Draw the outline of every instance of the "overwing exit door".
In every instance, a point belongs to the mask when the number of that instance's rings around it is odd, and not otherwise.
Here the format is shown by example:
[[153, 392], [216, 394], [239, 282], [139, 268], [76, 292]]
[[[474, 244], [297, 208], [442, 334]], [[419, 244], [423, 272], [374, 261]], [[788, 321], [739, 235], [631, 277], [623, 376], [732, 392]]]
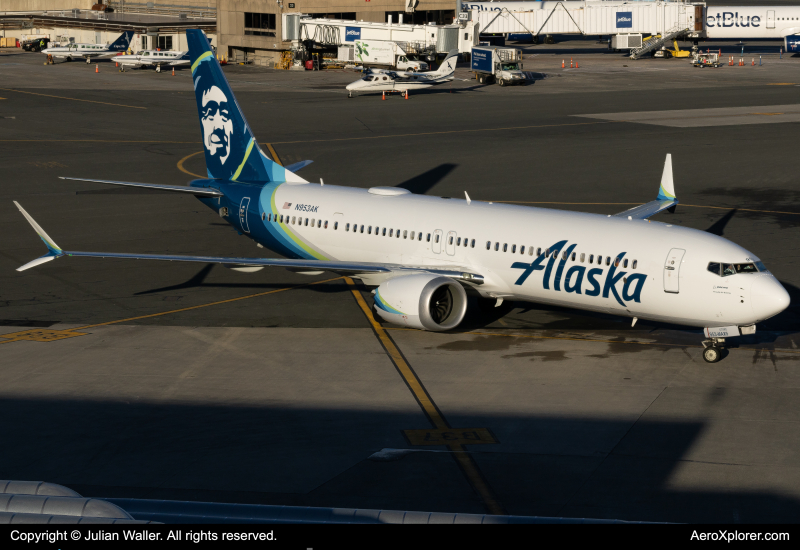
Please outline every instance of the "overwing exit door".
[[680, 269], [685, 252], [684, 249], [673, 248], [670, 252], [667, 257], [664, 267], [664, 291], [668, 293], [679, 293], [679, 279]]
[[250, 233], [249, 228], [247, 220], [247, 211], [249, 207], [250, 199], [249, 197], [244, 197], [241, 202], [240, 206], [239, 215], [240, 226], [245, 233]]
[[442, 242], [443, 235], [443, 231], [439, 229], [434, 231], [433, 240], [431, 244], [431, 251], [437, 254], [441, 253]]
[[449, 255], [455, 255], [455, 250], [456, 246], [455, 241], [456, 237], [456, 233], [455, 231], [448, 232], [445, 244], [446, 253]]

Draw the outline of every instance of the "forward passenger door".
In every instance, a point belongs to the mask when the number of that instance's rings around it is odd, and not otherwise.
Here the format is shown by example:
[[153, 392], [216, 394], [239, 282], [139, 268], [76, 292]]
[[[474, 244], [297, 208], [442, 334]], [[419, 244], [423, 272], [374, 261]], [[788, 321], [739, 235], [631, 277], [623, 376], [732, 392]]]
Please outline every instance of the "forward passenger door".
[[666, 259], [664, 267], [664, 291], [668, 293], [679, 293], [679, 279], [680, 269], [685, 252], [684, 249], [673, 248], [669, 253]]

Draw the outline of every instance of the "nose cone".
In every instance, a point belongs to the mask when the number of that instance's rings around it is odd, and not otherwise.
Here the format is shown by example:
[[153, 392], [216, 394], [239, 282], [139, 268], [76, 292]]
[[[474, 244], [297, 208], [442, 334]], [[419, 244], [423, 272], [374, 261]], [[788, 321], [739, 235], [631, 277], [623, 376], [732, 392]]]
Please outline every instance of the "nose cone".
[[772, 275], [761, 275], [756, 278], [751, 288], [751, 300], [754, 311], [759, 320], [764, 320], [774, 316], [785, 310], [790, 304], [790, 298], [788, 293], [780, 283]]
[[348, 90], [352, 90], [356, 89], [358, 82], [359, 81], [357, 81], [347, 85], [346, 88]]

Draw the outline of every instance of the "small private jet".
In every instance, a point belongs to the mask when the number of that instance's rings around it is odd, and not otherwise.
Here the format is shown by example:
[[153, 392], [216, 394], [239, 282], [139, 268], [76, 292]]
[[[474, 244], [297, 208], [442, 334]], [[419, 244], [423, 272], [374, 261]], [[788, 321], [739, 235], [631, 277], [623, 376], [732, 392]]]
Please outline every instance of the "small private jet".
[[68, 61], [80, 59], [85, 59], [88, 64], [93, 60], [113, 57], [127, 50], [133, 35], [133, 31], [125, 31], [112, 44], [104, 44], [75, 43], [64, 46], [51, 47], [41, 50], [41, 53], [45, 54], [54, 58], [62, 58]]
[[401, 72], [379, 69], [372, 69], [368, 68], [360, 79], [347, 85], [348, 96], [352, 97], [354, 92], [406, 92], [430, 87], [453, 80], [459, 50], [451, 50], [440, 66], [436, 71], [426, 73], [408, 72]]
[[142, 50], [133, 55], [121, 55], [116, 57], [114, 61], [119, 64], [121, 73], [127, 68], [154, 67], [156, 72], [160, 73], [163, 66], [181, 66], [190, 64], [189, 52], [178, 51]]

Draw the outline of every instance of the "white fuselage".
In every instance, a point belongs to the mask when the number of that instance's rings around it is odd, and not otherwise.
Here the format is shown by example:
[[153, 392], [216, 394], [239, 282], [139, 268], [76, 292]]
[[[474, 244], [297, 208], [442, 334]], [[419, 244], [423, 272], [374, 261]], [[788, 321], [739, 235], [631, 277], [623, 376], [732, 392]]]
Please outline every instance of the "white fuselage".
[[[708, 271], [709, 262], [738, 264], [758, 262], [758, 257], [732, 242], [709, 233], [662, 223], [556, 210], [416, 195], [383, 196], [356, 188], [309, 184], [282, 184], [274, 188], [254, 189], [246, 207], [249, 226], [276, 224], [309, 257], [331, 260], [390, 263], [458, 269], [482, 275], [486, 281], [476, 289], [484, 296], [531, 301], [693, 326], [750, 325], [777, 314], [788, 306], [788, 294], [770, 272], [740, 273], [723, 277]], [[398, 274], [363, 275], [366, 284], [377, 284]], [[547, 250], [559, 247], [559, 259], [543, 258], [529, 270]]]
[[711, 39], [744, 38], [782, 38], [788, 35], [800, 33], [800, 6], [707, 6], [706, 11], [706, 36]]
[[403, 77], [401, 72], [394, 77], [388, 73], [377, 73], [375, 74], [367, 75], [358, 80], [347, 85], [346, 89], [350, 91], [370, 92], [391, 91], [399, 91], [414, 90], [428, 88], [445, 81], [451, 81], [453, 78], [436, 80], [436, 76], [433, 72], [429, 75], [417, 74], [411, 74]]
[[145, 66], [170, 65], [171, 66], [188, 65], [190, 62], [187, 52], [176, 51], [141, 50], [134, 55], [121, 55], [114, 59], [115, 62], [126, 65], [131, 65], [136, 67]]
[[62, 46], [44, 49], [40, 52], [58, 58], [103, 58], [112, 57], [121, 52], [114, 50], [110, 50], [108, 45], [90, 44], [71, 44], [68, 46]]

